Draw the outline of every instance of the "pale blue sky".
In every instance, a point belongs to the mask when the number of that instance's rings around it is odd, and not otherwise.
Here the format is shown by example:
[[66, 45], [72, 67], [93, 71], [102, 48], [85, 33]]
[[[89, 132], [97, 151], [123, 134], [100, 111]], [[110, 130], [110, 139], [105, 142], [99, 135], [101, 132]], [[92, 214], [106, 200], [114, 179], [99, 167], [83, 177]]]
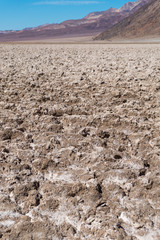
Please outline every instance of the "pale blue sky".
[[76, 19], [81, 18], [91, 12], [98, 11], [103, 11], [108, 9], [111, 7], [119, 8], [129, 0], [69, 0], [54, 0], [56, 1], [50, 0], [0, 0], [0, 30], [7, 30], [11, 29], [16, 30], [22, 29], [28, 27], [33, 27], [44, 24], [49, 23], [58, 23], [70, 19]]

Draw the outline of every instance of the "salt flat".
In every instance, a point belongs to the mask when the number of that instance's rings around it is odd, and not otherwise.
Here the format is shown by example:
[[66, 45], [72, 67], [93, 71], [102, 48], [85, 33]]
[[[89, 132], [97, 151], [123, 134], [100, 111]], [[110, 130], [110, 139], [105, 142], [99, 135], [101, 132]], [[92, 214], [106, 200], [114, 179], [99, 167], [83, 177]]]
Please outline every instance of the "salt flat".
[[85, 240], [160, 240], [160, 234], [160, 129], [160, 45], [156, 44], [116, 44], [112, 45], [102, 44], [55, 44], [13, 44], [7, 45], [0, 44], [0, 51], [0, 238], [6, 240], [46, 240]]

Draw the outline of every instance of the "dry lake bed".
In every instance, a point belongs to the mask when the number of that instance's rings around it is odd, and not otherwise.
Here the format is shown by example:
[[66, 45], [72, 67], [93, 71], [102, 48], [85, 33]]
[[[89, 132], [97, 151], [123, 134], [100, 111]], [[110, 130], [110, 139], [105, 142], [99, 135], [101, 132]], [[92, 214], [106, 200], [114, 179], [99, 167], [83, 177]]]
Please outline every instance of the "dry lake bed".
[[156, 44], [58, 44], [0, 44], [0, 51], [0, 239], [5, 240], [160, 240], [160, 235], [160, 45]]

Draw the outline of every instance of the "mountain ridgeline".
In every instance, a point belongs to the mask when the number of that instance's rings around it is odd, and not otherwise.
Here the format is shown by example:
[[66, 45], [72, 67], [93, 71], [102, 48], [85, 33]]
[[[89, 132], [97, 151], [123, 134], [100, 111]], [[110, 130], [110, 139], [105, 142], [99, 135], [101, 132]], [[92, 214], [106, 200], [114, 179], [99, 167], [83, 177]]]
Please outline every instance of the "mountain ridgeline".
[[0, 41], [18, 41], [35, 40], [39, 40], [59, 38], [75, 37], [86, 36], [95, 36], [105, 31], [121, 21], [126, 18], [133, 14], [139, 9], [152, 0], [139, 0], [135, 2], [129, 2], [127, 3], [119, 9], [111, 8], [105, 11], [91, 13], [81, 19], [75, 20], [68, 20], [63, 22], [59, 24], [47, 24], [33, 28], [28, 28], [18, 31], [0, 31]]

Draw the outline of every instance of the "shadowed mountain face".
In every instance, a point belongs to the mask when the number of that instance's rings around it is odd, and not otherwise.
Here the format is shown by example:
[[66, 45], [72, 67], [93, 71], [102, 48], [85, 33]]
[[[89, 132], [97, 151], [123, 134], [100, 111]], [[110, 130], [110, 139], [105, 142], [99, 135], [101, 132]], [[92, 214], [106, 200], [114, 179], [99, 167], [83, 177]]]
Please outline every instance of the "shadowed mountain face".
[[147, 38], [160, 37], [160, 1], [158, 0], [153, 0], [147, 4], [139, 9], [130, 16], [124, 19], [120, 22], [96, 37], [95, 40], [120, 39], [124, 39], [143, 38]]
[[79, 36], [93, 36], [102, 32], [116, 24], [133, 13], [142, 6], [149, 2], [151, 0], [139, 0], [135, 2], [129, 2], [119, 9], [111, 8], [109, 10], [100, 12], [94, 12], [89, 14], [85, 17], [81, 19], [77, 20], [70, 20], [63, 22], [59, 24], [48, 24], [44, 25], [34, 28], [24, 29], [20, 31], [0, 31], [0, 41], [15, 41], [32, 40], [36, 40], [56, 38], [61, 38]]

